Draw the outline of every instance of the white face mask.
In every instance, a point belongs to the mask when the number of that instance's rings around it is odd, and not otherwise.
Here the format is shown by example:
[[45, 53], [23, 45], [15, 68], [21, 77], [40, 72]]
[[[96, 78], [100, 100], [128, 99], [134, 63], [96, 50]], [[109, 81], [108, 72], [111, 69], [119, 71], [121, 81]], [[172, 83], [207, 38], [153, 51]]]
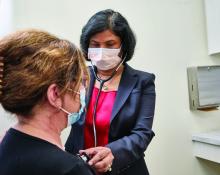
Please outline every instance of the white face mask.
[[123, 60], [118, 56], [120, 52], [120, 48], [118, 49], [100, 48], [89, 48], [88, 51], [88, 57], [97, 68], [101, 70], [109, 70], [114, 68]]

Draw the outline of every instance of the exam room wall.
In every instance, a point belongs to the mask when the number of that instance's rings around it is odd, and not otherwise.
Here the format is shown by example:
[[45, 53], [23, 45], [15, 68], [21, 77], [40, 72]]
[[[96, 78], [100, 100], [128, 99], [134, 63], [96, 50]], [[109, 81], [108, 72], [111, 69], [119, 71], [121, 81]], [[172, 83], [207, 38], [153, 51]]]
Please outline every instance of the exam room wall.
[[[68, 39], [79, 45], [79, 38], [82, 27], [91, 15], [97, 11], [102, 9], [111, 8], [120, 11], [128, 20], [136, 34], [137, 38], [137, 47], [133, 60], [128, 63], [134, 67], [142, 70], [155, 73], [156, 77], [156, 84], [157, 98], [154, 125], [153, 128], [156, 135], [149, 146], [146, 152], [146, 160], [149, 170], [152, 175], [215, 175], [220, 174], [220, 165], [214, 163], [195, 158], [193, 155], [193, 147], [191, 137], [193, 133], [206, 132], [220, 129], [220, 114], [219, 110], [210, 112], [194, 111], [190, 111], [188, 101], [187, 77], [186, 70], [187, 66], [196, 66], [220, 64], [220, 55], [212, 56], [208, 56], [205, 16], [203, 0], [140, 0], [136, 1], [128, 0], [121, 0], [103, 1], [95, 0], [91, 1], [81, 0], [40, 0], [36, 1], [30, 0], [13, 0], [13, 30], [32, 27], [47, 30], [57, 35]], [[1, 111], [0, 133], [3, 133], [14, 121], [5, 117], [5, 113]], [[69, 129], [66, 129], [62, 136], [63, 142], [68, 135]]]

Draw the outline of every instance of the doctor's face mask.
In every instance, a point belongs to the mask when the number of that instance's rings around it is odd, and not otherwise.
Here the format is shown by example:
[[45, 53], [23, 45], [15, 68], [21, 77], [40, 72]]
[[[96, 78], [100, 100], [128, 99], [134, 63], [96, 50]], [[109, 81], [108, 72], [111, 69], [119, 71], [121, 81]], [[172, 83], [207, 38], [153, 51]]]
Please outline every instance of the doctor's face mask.
[[88, 51], [88, 57], [92, 62], [92, 64], [96, 66], [98, 69], [103, 70], [108, 70], [112, 69], [118, 65], [122, 60], [119, 56], [120, 50], [120, 48], [116, 49], [104, 48], [89, 48]]

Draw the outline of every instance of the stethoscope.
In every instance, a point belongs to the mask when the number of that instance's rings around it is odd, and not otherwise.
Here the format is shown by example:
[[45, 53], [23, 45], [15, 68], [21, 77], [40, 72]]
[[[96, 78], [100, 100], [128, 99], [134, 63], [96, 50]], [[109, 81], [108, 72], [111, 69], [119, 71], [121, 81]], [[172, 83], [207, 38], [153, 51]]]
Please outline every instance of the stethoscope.
[[113, 78], [114, 76], [117, 72], [120, 67], [123, 63], [126, 57], [124, 57], [124, 58], [117, 67], [112, 73], [111, 76], [106, 79], [102, 79], [99, 77], [98, 76], [96, 72], [97, 72], [97, 70], [95, 66], [93, 64], [91, 60], [91, 65], [93, 73], [97, 81], [99, 81], [100, 85], [98, 93], [96, 98], [94, 107], [93, 111], [92, 120], [93, 127], [94, 141], [94, 147], [98, 146], [97, 145], [97, 139], [96, 124], [96, 114], [98, 102], [101, 92], [102, 89], [104, 84], [105, 83]]

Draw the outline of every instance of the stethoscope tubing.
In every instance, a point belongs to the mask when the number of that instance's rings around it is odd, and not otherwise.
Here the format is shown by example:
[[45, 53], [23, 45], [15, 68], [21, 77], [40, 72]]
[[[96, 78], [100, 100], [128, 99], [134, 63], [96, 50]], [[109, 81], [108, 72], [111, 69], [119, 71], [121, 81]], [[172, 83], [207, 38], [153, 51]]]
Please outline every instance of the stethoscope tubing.
[[96, 114], [98, 102], [101, 92], [102, 89], [105, 82], [106, 82], [113, 78], [114, 75], [116, 74], [117, 70], [114, 71], [110, 77], [106, 79], [102, 79], [98, 77], [96, 72], [95, 69], [94, 65], [92, 63], [92, 67], [93, 73], [97, 81], [98, 80], [100, 83], [100, 85], [97, 97], [96, 98], [94, 107], [93, 112], [92, 120], [93, 126], [94, 142], [94, 147], [98, 146], [97, 145], [97, 140], [96, 125]]
[[91, 60], [91, 64], [94, 76], [95, 76], [96, 80], [100, 82], [100, 85], [97, 97], [96, 98], [93, 112], [92, 119], [93, 128], [94, 140], [94, 147], [98, 146], [97, 145], [97, 139], [96, 124], [96, 114], [98, 102], [101, 92], [102, 89], [104, 84], [105, 83], [113, 78], [116, 73], [121, 65], [122, 65], [125, 59], [125, 57], [113, 72], [110, 77], [109, 77], [106, 79], [102, 79], [99, 77], [98, 76], [95, 69], [96, 69], [94, 65], [93, 65]]

